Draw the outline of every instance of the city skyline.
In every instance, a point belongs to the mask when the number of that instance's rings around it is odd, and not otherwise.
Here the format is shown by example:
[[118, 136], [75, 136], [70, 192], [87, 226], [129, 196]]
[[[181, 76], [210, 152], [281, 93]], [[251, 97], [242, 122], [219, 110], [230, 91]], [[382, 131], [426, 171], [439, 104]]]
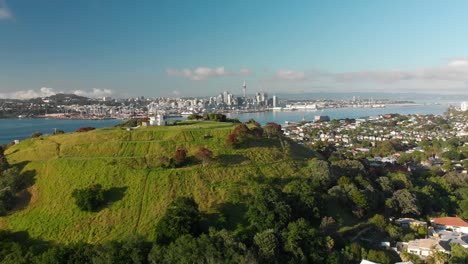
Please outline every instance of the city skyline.
[[468, 19], [463, 12], [468, 6], [466, 1], [452, 1], [448, 4], [437, 1], [356, 1], [352, 2], [330, 1], [325, 2], [313, 1], [238, 1], [228, 2], [210, 1], [140, 1], [131, 5], [126, 1], [112, 1], [112, 5], [98, 0], [73, 2], [53, 0], [41, 2], [22, 0], [0, 0], [0, 98], [25, 98], [50, 95], [58, 92], [73, 93], [90, 97], [128, 97], [138, 95], [150, 97], [166, 96], [178, 97], [207, 96], [226, 91], [239, 95], [243, 93], [243, 81], [247, 82], [247, 94], [262, 91], [269, 93], [372, 92], [391, 93], [459, 94], [468, 95], [468, 39], [463, 28]]

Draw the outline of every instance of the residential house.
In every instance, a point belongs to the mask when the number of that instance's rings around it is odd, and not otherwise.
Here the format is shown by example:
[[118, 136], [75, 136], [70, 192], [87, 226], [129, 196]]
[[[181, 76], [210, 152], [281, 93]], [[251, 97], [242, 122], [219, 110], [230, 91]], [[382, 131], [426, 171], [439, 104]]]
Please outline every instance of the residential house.
[[468, 222], [467, 222], [462, 219], [458, 217], [443, 217], [439, 218], [435, 218], [431, 219], [431, 225], [435, 228], [439, 230], [445, 230], [450, 229], [456, 232], [459, 232], [464, 234], [468, 234]]

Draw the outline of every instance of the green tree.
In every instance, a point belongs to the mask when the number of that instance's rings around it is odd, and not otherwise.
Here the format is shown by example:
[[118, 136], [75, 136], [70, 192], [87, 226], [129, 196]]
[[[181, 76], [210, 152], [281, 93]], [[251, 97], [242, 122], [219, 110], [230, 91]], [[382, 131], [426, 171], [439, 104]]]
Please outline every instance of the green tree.
[[193, 198], [183, 197], [179, 197], [169, 205], [165, 214], [157, 224], [156, 227], [156, 242], [163, 244], [168, 244], [174, 241], [180, 236], [188, 234], [195, 236], [199, 235], [200, 231], [200, 224], [201, 216], [197, 204]]
[[282, 192], [271, 186], [265, 185], [266, 186], [261, 186], [256, 190], [254, 195], [252, 196], [248, 205], [247, 217], [252, 227], [259, 231], [270, 229], [279, 230], [285, 226], [289, 222], [291, 215], [291, 207], [286, 203]]
[[72, 192], [72, 196], [75, 200], [75, 204], [83, 211], [96, 211], [103, 205], [105, 201], [104, 196], [104, 191], [100, 184], [95, 184], [87, 188], [81, 189], [76, 189]]
[[468, 259], [468, 249], [467, 249], [462, 246], [458, 244], [452, 244], [451, 247], [451, 255], [449, 260], [449, 264], [466, 264]]
[[274, 263], [278, 256], [280, 247], [280, 243], [274, 230], [272, 229], [268, 229], [258, 233], [254, 237], [254, 243], [258, 249], [258, 254], [262, 263]]

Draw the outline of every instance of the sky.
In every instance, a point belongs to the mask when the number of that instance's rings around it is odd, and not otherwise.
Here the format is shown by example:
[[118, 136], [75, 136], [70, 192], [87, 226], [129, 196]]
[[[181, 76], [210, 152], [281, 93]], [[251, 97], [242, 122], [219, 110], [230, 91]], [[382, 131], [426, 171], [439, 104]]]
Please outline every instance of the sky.
[[222, 1], [218, 0], [84, 0], [74, 1], [52, 0], [0, 0], [0, 98], [25, 98], [50, 95], [59, 92], [72, 93], [92, 97], [110, 96], [115, 97], [144, 96], [149, 97], [172, 96], [180, 97], [216, 95], [223, 91], [241, 95], [243, 81], [247, 82], [247, 92], [265, 91], [271, 93], [360, 92], [456, 94], [468, 95], [468, 18], [468, 1], [394, 0], [315, 1], [243, 0]]

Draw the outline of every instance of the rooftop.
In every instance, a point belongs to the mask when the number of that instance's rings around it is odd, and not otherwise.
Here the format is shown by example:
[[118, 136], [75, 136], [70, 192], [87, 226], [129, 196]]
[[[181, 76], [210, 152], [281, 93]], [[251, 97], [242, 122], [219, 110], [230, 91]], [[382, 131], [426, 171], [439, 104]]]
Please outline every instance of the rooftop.
[[438, 225], [453, 226], [464, 227], [468, 227], [468, 222], [467, 222], [462, 219], [458, 217], [442, 217], [440, 218], [435, 218], [431, 219], [431, 222], [433, 222]]

